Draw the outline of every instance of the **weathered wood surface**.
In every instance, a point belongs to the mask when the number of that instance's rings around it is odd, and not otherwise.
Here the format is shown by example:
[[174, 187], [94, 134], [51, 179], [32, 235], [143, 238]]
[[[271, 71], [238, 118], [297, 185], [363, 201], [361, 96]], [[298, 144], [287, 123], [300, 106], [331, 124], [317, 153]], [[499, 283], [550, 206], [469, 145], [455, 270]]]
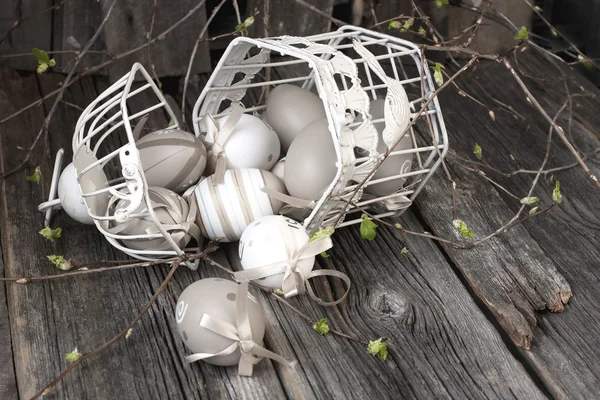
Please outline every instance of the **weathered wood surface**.
[[[16, 400], [18, 396], [16, 379], [13, 361], [12, 346], [8, 310], [6, 300], [6, 289], [4, 284], [0, 284], [0, 360], [3, 360], [0, 364], [0, 398], [10, 400]], [[4, 271], [3, 260], [0, 258], [0, 276], [4, 276]], [[2, 254], [0, 245], [0, 255]]]
[[[12, 32], [7, 44], [0, 46], [0, 54], [31, 53], [31, 49], [36, 47], [46, 51], [75, 51], [81, 49], [99, 28], [112, 2], [107, 0], [77, 0], [65, 1], [61, 7], [49, 12], [40, 12], [56, 3], [50, 0], [12, 0], [10, 20], [2, 14], [0, 39], [14, 22], [24, 19], [19, 27]], [[139, 51], [134, 55], [122, 58], [98, 73], [108, 73], [112, 80], [118, 79], [130, 69], [132, 62], [139, 61], [150, 71], [152, 63], [158, 77], [184, 75], [187, 69], [190, 55], [196, 39], [206, 22], [206, 12], [203, 5], [198, 11], [166, 36], [149, 47]], [[105, 53], [88, 53], [77, 67], [81, 71], [109, 60], [111, 56], [122, 54], [147, 42], [152, 19], [154, 1], [123, 0], [117, 2], [110, 18], [91, 50]], [[152, 37], [156, 36], [179, 21], [190, 10], [199, 3], [195, 0], [177, 0], [176, 6], [171, 2], [157, 1]], [[32, 56], [0, 59], [0, 65], [11, 68], [35, 71], [37, 63]], [[208, 44], [204, 42], [199, 46], [192, 70], [196, 73], [209, 71], [211, 67]], [[70, 53], [55, 55], [58, 67], [68, 68], [68, 62], [75, 54]], [[2, 10], [9, 7], [3, 3]]]
[[[376, 242], [360, 240], [357, 226], [339, 230], [334, 238], [335, 246], [328, 261], [319, 260], [322, 267], [333, 267], [349, 274], [354, 283], [349, 299], [336, 308], [320, 308], [305, 298], [290, 301], [313, 319], [328, 317], [332, 326], [359, 336], [363, 340], [388, 337], [392, 347], [386, 363], [366, 354], [365, 345], [332, 336], [320, 337], [306, 322], [280, 304], [259, 293], [268, 321], [266, 346], [300, 363], [293, 371], [265, 360], [257, 366], [254, 378], [238, 378], [236, 368], [216, 368], [204, 363], [184, 364], [185, 349], [174, 327], [173, 312], [178, 294], [195, 279], [223, 274], [203, 265], [197, 273], [181, 268], [164, 294], [134, 329], [131, 339], [122, 340], [66, 377], [47, 398], [384, 398], [541, 398], [545, 396], [512, 353], [512, 343], [506, 343], [469, 295], [436, 245], [427, 239], [406, 237], [381, 227]], [[85, 352], [99, 345], [122, 329], [151, 295], [167, 273], [163, 266], [18, 286], [9, 285], [8, 298], [20, 396], [27, 399], [67, 365], [64, 356], [76, 347]], [[26, 182], [22, 173], [5, 180], [2, 189], [2, 242], [7, 276], [58, 273], [45, 259], [45, 254], [62, 254], [78, 263], [121, 257], [92, 227], [79, 225], [59, 211], [52, 226], [62, 226], [64, 237], [51, 244], [38, 234], [44, 216], [34, 210], [47, 194], [53, 155], [60, 146], [70, 150], [71, 132], [80, 111], [63, 103], [51, 126], [47, 153], [40, 147], [33, 159], [42, 166], [44, 180], [39, 187]], [[2, 111], [8, 113], [56, 87], [62, 77], [50, 74], [40, 77], [39, 91], [34, 77], [1, 71]], [[19, 161], [21, 155], [14, 146], [28, 146], [44, 117], [44, 109], [35, 108], [0, 127], [4, 170]], [[84, 108], [107, 84], [84, 79], [69, 89], [64, 100]], [[222, 262], [237, 265], [235, 245], [215, 256]], [[316, 289], [321, 296], [340, 295], [335, 281], [330, 288], [317, 280]], [[417, 230], [424, 229], [410, 212], [399, 221], [406, 227]], [[17, 102], [5, 93], [22, 93]], [[406, 246], [410, 252], [404, 256], [399, 250]]]
[[[542, 207], [552, 203], [553, 178], [561, 180], [564, 202], [548, 214], [533, 219], [482, 246], [469, 251], [446, 249], [450, 258], [473, 288], [474, 292], [486, 302], [507, 332], [519, 343], [525, 332], [533, 335], [532, 347], [521, 352], [556, 398], [596, 398], [600, 378], [598, 337], [598, 299], [600, 295], [596, 271], [600, 260], [598, 211], [600, 207], [600, 196], [579, 167], [543, 175], [533, 195], [538, 196]], [[549, 125], [511, 82], [510, 74], [499, 64], [482, 65], [479, 72], [458, 82], [461, 88], [492, 107], [496, 114], [496, 123], [490, 119], [485, 109], [474, 110], [469, 100], [449, 90], [441, 97], [453, 151], [466, 158], [475, 159], [471, 154], [475, 142], [482, 145], [485, 162], [507, 173], [519, 169], [538, 170], [545, 152]], [[537, 78], [526, 79], [526, 84], [552, 117], [571, 94], [583, 94], [573, 98], [574, 117], [569, 130], [569, 107], [558, 120], [583, 154], [590, 154], [599, 149], [598, 90], [563, 67], [558, 68], [530, 50], [516, 54], [523, 73]], [[521, 205], [502, 190], [493, 187], [477, 174], [466, 170], [450, 157], [449, 168], [458, 185], [459, 197], [457, 217], [466, 221], [479, 238], [501, 226]], [[452, 235], [449, 185], [438, 173], [418, 201], [419, 209], [433, 232], [447, 237]], [[509, 178], [482, 167], [488, 175], [518, 197], [525, 197], [533, 178], [532, 174], [518, 174]], [[555, 133], [547, 169], [570, 165], [575, 161]], [[565, 307], [565, 313], [533, 314], [533, 308], [560, 310], [569, 285], [574, 296]], [[490, 95], [504, 103], [510, 103], [524, 118], [514, 116], [494, 103]], [[598, 155], [588, 157], [588, 164], [597, 176], [600, 172]], [[490, 282], [495, 282], [494, 289], [490, 292]], [[565, 79], [570, 91], [565, 90]], [[545, 270], [544, 274], [532, 274]]]
[[[293, 0], [277, 1], [269, 0], [268, 11], [268, 36], [272, 37], [281, 35], [306, 36], [329, 31], [332, 23], [326, 18], [310, 10]], [[256, 15], [255, 23], [250, 27], [249, 32], [251, 37], [264, 37], [264, 4], [265, 0], [248, 0], [247, 5], [247, 16]], [[304, 1], [329, 15], [332, 13], [334, 0], [304, 0]]]

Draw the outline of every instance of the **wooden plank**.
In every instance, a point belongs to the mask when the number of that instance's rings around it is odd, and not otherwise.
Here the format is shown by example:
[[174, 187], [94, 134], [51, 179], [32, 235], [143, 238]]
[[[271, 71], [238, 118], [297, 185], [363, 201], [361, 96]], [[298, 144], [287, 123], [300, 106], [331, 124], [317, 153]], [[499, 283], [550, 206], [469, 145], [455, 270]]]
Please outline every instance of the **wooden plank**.
[[[373, 340], [383, 336], [389, 339], [390, 351], [387, 361], [383, 362], [367, 353], [365, 345], [330, 335], [323, 337], [315, 333], [312, 327], [284, 306], [263, 297], [263, 303], [281, 327], [268, 336], [269, 345], [282, 354], [294, 354], [311, 387], [292, 388], [288, 381], [288, 372], [282, 380], [289, 393], [314, 391], [316, 398], [544, 398], [523, 367], [513, 357], [492, 325], [479, 310], [434, 243], [426, 239], [403, 236], [399, 232], [380, 226], [377, 238], [372, 242], [361, 239], [357, 225], [340, 229], [333, 236], [334, 246], [327, 261], [318, 259], [320, 268], [334, 268], [348, 274], [353, 284], [348, 300], [336, 307], [320, 307], [304, 296], [289, 300], [293, 305], [316, 321], [326, 316], [331, 327], [355, 335], [364, 340]], [[312, 279], [319, 296], [330, 300], [340, 295], [339, 285]], [[410, 229], [423, 230], [412, 213], [408, 213], [398, 221]], [[229, 261], [238, 268], [237, 247], [231, 244], [228, 253]], [[399, 251], [404, 247], [410, 250], [406, 256]]]
[[[88, 351], [103, 343], [125, 327], [160, 284], [167, 272], [163, 265], [149, 269], [105, 274], [36, 284], [25, 287], [10, 285], [8, 294], [12, 328], [15, 332], [15, 355], [20, 394], [27, 399], [67, 366], [64, 356], [76, 346], [81, 352]], [[245, 398], [284, 397], [277, 375], [269, 362], [256, 367], [256, 379], [247, 380], [238, 378], [236, 368], [222, 369], [203, 363], [188, 365], [183, 360], [185, 350], [174, 326], [174, 308], [178, 295], [185, 287], [211, 270], [202, 265], [200, 272], [192, 272], [184, 268], [179, 271], [171, 284], [169, 293], [165, 293], [136, 327], [130, 339], [121, 341], [72, 372], [53, 391], [56, 398]], [[46, 194], [49, 174], [45, 172], [43, 185], [30, 189], [22, 174], [6, 181], [3, 193], [2, 243], [5, 248], [7, 275], [59, 273], [45, 259], [46, 254], [62, 254], [79, 264], [102, 259], [117, 259], [123, 257], [106, 242], [93, 226], [78, 225], [63, 213], [58, 213], [52, 225], [63, 227], [63, 237], [52, 244], [46, 241], [37, 233], [43, 222], [43, 216], [34, 209]], [[35, 132], [44, 117], [39, 107], [14, 120], [9, 129], [7, 125], [0, 126], [5, 167], [14, 164], [19, 156], [13, 146], [18, 145], [26, 146], [29, 138], [26, 132]], [[2, 111], [11, 112], [22, 106], [38, 93], [34, 78], [21, 80], [7, 72], [2, 72]], [[50, 127], [52, 153], [62, 146], [68, 151], [73, 127], [81, 111], [62, 104]], [[96, 95], [95, 84], [89, 79], [84, 79], [66, 92], [65, 100], [84, 108]], [[43, 93], [53, 90], [64, 76], [48, 75], [41, 78], [41, 89]], [[48, 171], [50, 159], [42, 164], [43, 171]], [[26, 93], [18, 102], [14, 93]], [[106, 83], [98, 85], [102, 90]]]
[[[600, 255], [597, 243], [599, 220], [596, 212], [600, 207], [598, 193], [578, 167], [552, 174], [562, 182], [564, 202], [546, 215], [535, 218], [480, 247], [468, 251], [445, 249], [474, 290], [492, 310], [509, 334], [515, 330], [505, 322], [519, 312], [532, 325], [533, 341], [531, 348], [523, 353], [554, 396], [561, 398], [595, 398], [600, 378], [600, 369], [596, 361], [600, 355], [597, 345], [598, 331], [598, 279], [595, 273]], [[481, 145], [486, 162], [507, 172], [520, 168], [538, 169], [544, 155], [549, 125], [528, 102], [501, 65], [490, 62], [458, 83], [464, 90], [490, 105], [496, 113], [496, 123], [491, 120], [484, 109], [476, 108], [466, 99], [451, 91], [444, 92], [441, 101], [451, 140], [451, 149], [463, 157], [474, 159], [471, 154], [475, 141]], [[494, 188], [476, 174], [466, 171], [450, 160], [450, 170], [459, 185], [458, 217], [464, 219], [479, 237], [494, 230], [517, 210], [520, 204], [501, 190]], [[567, 98], [559, 68], [540, 60], [528, 66], [538, 55], [524, 56], [528, 52], [518, 55], [523, 71], [544, 80], [528, 79], [527, 84], [552, 116]], [[418, 201], [418, 205], [432, 232], [447, 237], [453, 235], [450, 225], [450, 193], [447, 183], [438, 173]], [[519, 197], [524, 197], [534, 177], [529, 174], [521, 174], [508, 178], [486, 169], [488, 175]], [[561, 310], [559, 298], [552, 298], [552, 291], [559, 295], [564, 289], [565, 280], [571, 286], [574, 296], [562, 314], [532, 314], [534, 294], [543, 300], [538, 306]], [[572, 136], [582, 152], [589, 152], [600, 147], [597, 135], [575, 120], [572, 124]], [[571, 164], [574, 160], [555, 133], [548, 168]], [[551, 204], [552, 183], [548, 181], [549, 175], [542, 178], [533, 195], [540, 197], [541, 206]], [[502, 297], [513, 302], [513, 310], [505, 311], [506, 304], [498, 301], [498, 293], [489, 289], [488, 279], [496, 282], [494, 287], [505, 287]], [[502, 102], [509, 104], [523, 116], [524, 120], [504, 111], [493, 102], [490, 95]], [[561, 99], [549, 95], [549, 81], [563, 88]], [[490, 270], [490, 259], [504, 260], [503, 270]], [[587, 161], [597, 176], [600, 172], [597, 157]], [[568, 123], [562, 118], [558, 121], [568, 132]], [[580, 114], [598, 113], [596, 107]], [[548, 270], [542, 274], [541, 266]]]
[[[2, 339], [0, 342], [0, 359], [4, 361], [0, 365], [0, 398], [10, 400], [16, 400], [18, 397], [17, 385], [13, 360], [12, 345], [12, 341], [9, 323], [9, 318], [7, 304], [6, 289], [3, 283], [0, 286], [0, 336]], [[0, 257], [0, 276], [4, 276], [4, 268], [3, 257]], [[2, 256], [2, 251], [0, 245], [0, 256]], [[2, 156], [0, 151], [0, 160]]]
[[[39, 48], [47, 51], [51, 49], [52, 16], [52, 12], [39, 13], [53, 5], [53, 0], [12, 0], [3, 2], [2, 7], [3, 12], [0, 14], [3, 21], [1, 25], [3, 29], [0, 29], [0, 39], [4, 36], [5, 32], [13, 26], [15, 22], [23, 20], [20, 26], [14, 30], [0, 48], [0, 53], [31, 53], [32, 48]], [[35, 71], [37, 64], [36, 60], [32, 57], [20, 57], [0, 59], [0, 66], [26, 70]]]
[[[149, 58], [147, 49], [142, 50], [111, 65], [109, 75], [112, 81], [116, 80], [129, 71], [133, 63], [141, 62], [150, 73], [152, 63], [158, 76], [177, 76], [186, 74], [190, 56], [196, 40], [206, 22], [206, 13], [203, 7], [163, 39], [150, 46], [151, 57]], [[105, 26], [104, 33], [107, 50], [113, 54], [119, 54], [143, 44], [148, 40], [146, 35], [149, 30], [152, 18], [153, 1], [143, 2], [132, 0], [126, 0], [116, 4], [111, 17]], [[175, 7], [168, 2], [158, 2], [153, 32], [153, 36], [165, 30], [181, 19], [188, 11], [198, 4], [197, 0], [180, 0]], [[197, 52], [192, 69], [192, 73], [207, 72], [211, 70], [210, 59], [207, 42], [202, 42]], [[102, 2], [102, 9], [106, 14], [111, 2]]]
[[[53, 49], [58, 50], [80, 50], [94, 34], [102, 22], [103, 16], [101, 4], [96, 0], [75, 0], [73, 1], [67, 1], [61, 8], [54, 12], [53, 27]], [[92, 52], [106, 50], [104, 35], [100, 35], [92, 46], [90, 50], [80, 62], [77, 71], [82, 71], [86, 69], [97, 65], [108, 60], [108, 56], [104, 54], [97, 54]], [[58, 54], [54, 56], [58, 65], [65, 67], [69, 61], [76, 55], [73, 54]], [[107, 71], [99, 71], [99, 73], [107, 73]]]
[[[326, 18], [318, 14], [293, 0], [286, 0], [284, 4], [269, 0], [268, 14], [268, 36], [272, 37], [284, 35], [299, 36], [306, 36], [320, 33], [327, 32], [331, 29], [331, 22]], [[264, 0], [248, 0], [247, 7], [247, 16], [253, 15], [256, 16], [255, 22], [249, 31], [251, 37], [265, 37], [264, 28]], [[305, 0], [306, 2], [329, 15], [332, 14], [334, 0]]]

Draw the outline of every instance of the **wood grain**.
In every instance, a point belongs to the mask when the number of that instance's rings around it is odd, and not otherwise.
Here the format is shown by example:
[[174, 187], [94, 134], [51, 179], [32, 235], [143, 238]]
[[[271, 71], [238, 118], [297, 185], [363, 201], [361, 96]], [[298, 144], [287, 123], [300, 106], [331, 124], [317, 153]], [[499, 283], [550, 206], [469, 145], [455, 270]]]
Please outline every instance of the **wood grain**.
[[[523, 353], [554, 396], [561, 398], [592, 398], [600, 376], [597, 363], [591, 361], [598, 358], [598, 326], [594, 321], [598, 319], [598, 277], [596, 273], [600, 253], [598, 249], [600, 196], [579, 167], [543, 176], [533, 195], [538, 196], [542, 207], [552, 203], [551, 196], [554, 182], [549, 182], [551, 175], [562, 182], [564, 202], [548, 214], [532, 219], [483, 246], [467, 252], [448, 249], [448, 255], [455, 262], [477, 294], [483, 298], [489, 295], [489, 280], [500, 281], [502, 286], [510, 288], [505, 294], [512, 300], [516, 309], [531, 326], [533, 341], [531, 348]], [[451, 140], [451, 150], [474, 161], [471, 154], [475, 141], [481, 145], [486, 162], [507, 172], [521, 168], [532, 170], [538, 169], [544, 155], [549, 125], [513, 84], [510, 77], [501, 65], [481, 64], [476, 72], [459, 83], [461, 88], [492, 107], [496, 114], [496, 123], [491, 120], [484, 109], [474, 110], [470, 101], [448, 90], [442, 97], [442, 105]], [[458, 205], [459, 217], [465, 220], [479, 237], [491, 231], [519, 208], [519, 202], [501, 190], [494, 188], [479, 176], [450, 161], [451, 172], [459, 184], [459, 193], [465, 202]], [[527, 85], [551, 115], [555, 114], [567, 97], [561, 69], [527, 51], [518, 55], [521, 70], [535, 78], [525, 80]], [[419, 207], [433, 232], [446, 236], [451, 235], [448, 185], [439, 175], [418, 200]], [[583, 123], [573, 119], [570, 135], [584, 154], [600, 147], [600, 142], [595, 133], [598, 129], [596, 100], [586, 97], [574, 98], [579, 118], [586, 118]], [[508, 178], [487, 169], [486, 173], [518, 197], [524, 197], [534, 177], [529, 174], [521, 174]], [[561, 314], [532, 314], [532, 287], [550, 310], [561, 310], [560, 297], [566, 280], [574, 296]], [[547, 168], [569, 165], [575, 160], [555, 134]], [[525, 118], [516, 117], [495, 104], [490, 96], [509, 104]], [[572, 85], [579, 79], [571, 72], [565, 77], [571, 86], [571, 93], [582, 92], [578, 85]], [[490, 260], [504, 259], [503, 272], [489, 270]], [[596, 175], [600, 170], [597, 155], [587, 160]], [[510, 334], [512, 329], [505, 324], [508, 313], [496, 314], [500, 322]], [[568, 110], [558, 121], [568, 133]], [[522, 270], [528, 265], [524, 289], [522, 275], [514, 272]], [[542, 267], [548, 271], [536, 276], [531, 274]], [[500, 309], [496, 304], [489, 304], [492, 311]], [[552, 298], [553, 291], [559, 296]]]
[[[17, 385], [13, 360], [12, 345], [12, 341], [9, 323], [9, 317], [6, 299], [6, 289], [3, 283], [0, 286], [0, 336], [3, 340], [0, 340], [0, 358], [3, 362], [0, 365], [0, 398], [10, 400], [15, 400], [18, 398]], [[4, 276], [4, 267], [2, 257], [0, 257], [0, 276]], [[0, 246], [0, 256], [2, 255]], [[1, 150], [0, 152], [0, 160], [1, 158]]]
[[[314, 12], [292, 0], [279, 1], [269, 0], [269, 13], [268, 36], [272, 37], [284, 35], [299, 36], [306, 36], [314, 34], [326, 32], [331, 29], [331, 22], [326, 18]], [[264, 0], [248, 0], [247, 7], [247, 16], [253, 15], [257, 16], [255, 22], [249, 31], [251, 37], [265, 37], [264, 28]], [[305, 1], [331, 16], [334, 0], [307, 0]]]

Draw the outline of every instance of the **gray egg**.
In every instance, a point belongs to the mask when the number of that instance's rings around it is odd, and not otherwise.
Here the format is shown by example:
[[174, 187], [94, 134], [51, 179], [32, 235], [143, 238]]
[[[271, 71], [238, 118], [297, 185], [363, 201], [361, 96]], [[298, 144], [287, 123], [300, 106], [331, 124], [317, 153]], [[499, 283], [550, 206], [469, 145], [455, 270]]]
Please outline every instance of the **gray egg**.
[[[412, 164], [413, 154], [403, 154], [390, 156], [383, 161], [374, 174], [371, 180], [381, 179], [387, 177], [403, 173], [409, 172]], [[407, 178], [401, 178], [379, 183], [365, 187], [364, 191], [375, 196], [385, 196], [396, 192], [401, 189]], [[385, 99], [377, 99], [370, 102], [370, 113], [373, 120], [384, 118], [384, 111]], [[377, 150], [381, 155], [387, 151], [387, 147], [383, 140], [382, 134], [385, 127], [385, 121], [374, 123], [379, 135]], [[394, 151], [413, 149], [410, 132], [407, 132], [400, 142], [394, 147]], [[357, 122], [363, 119], [359, 116]]]
[[176, 129], [166, 129], [148, 133], [136, 142], [143, 170], [148, 186], [163, 187], [182, 194], [187, 188], [194, 185], [200, 178], [206, 166], [207, 154], [205, 147], [201, 140], [191, 133]]
[[[153, 187], [149, 187], [148, 193], [153, 209], [160, 223], [164, 225], [171, 236], [180, 248], [184, 248], [192, 238], [192, 234], [199, 235], [199, 229], [192, 221], [188, 221], [190, 208], [187, 202], [180, 196], [174, 192], [165, 188]], [[110, 228], [110, 232], [122, 235], [139, 235], [148, 233], [150, 230], [153, 234], [158, 231], [154, 223], [149, 216], [133, 217], [126, 222], [117, 224]], [[141, 250], [152, 250], [156, 251], [167, 250], [172, 250], [171, 246], [164, 237], [152, 239], [127, 239], [121, 240], [124, 245], [132, 249]], [[135, 214], [147, 212], [146, 202], [142, 202], [138, 208], [134, 211]], [[172, 226], [185, 223], [180, 229], [176, 229]], [[122, 200], [116, 203], [116, 208], [119, 208]]]
[[286, 158], [284, 172], [284, 182], [290, 195], [303, 199], [314, 200], [331, 184], [337, 172], [336, 162], [337, 158], [332, 137], [328, 127], [328, 122], [325, 117], [309, 124], [296, 138], [290, 147]]
[[[237, 327], [236, 316], [236, 306], [237, 296], [238, 284], [232, 281], [218, 278], [207, 278], [195, 282], [186, 288], [180, 296], [177, 303], [175, 315], [178, 332], [188, 349], [193, 353], [207, 353], [216, 354], [230, 346], [234, 341], [202, 327], [199, 325], [204, 312], [212, 317], [221, 319], [232, 324]], [[260, 345], [263, 339], [265, 330], [265, 322], [262, 310], [254, 298], [249, 294], [245, 300], [252, 333], [252, 340]], [[238, 347], [232, 354], [204, 359], [208, 363], [220, 366], [229, 366], [236, 365], [239, 361], [241, 353]]]
[[270, 92], [267, 101], [266, 116], [266, 120], [275, 131], [279, 137], [281, 144], [282, 153], [286, 153], [296, 136], [309, 124], [318, 119], [326, 117], [324, 106], [322, 101], [319, 97], [308, 90], [303, 89], [297, 86], [288, 84], [281, 84]]

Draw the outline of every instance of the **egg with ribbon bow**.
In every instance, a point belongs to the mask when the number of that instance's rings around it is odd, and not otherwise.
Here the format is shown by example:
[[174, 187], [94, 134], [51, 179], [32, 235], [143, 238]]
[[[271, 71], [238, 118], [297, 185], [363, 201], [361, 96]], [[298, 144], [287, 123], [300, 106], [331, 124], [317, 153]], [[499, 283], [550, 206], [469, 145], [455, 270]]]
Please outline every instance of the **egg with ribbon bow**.
[[212, 240], [224, 242], [237, 241], [246, 227], [255, 220], [263, 216], [276, 214], [284, 204], [270, 193], [286, 193], [284, 183], [269, 171], [249, 168], [241, 168], [224, 171], [223, 183], [216, 183], [216, 176], [214, 175], [202, 180], [194, 189], [191, 201], [198, 207], [198, 215], [197, 222], [200, 227], [202, 235]]
[[[158, 220], [179, 248], [184, 248], [193, 237], [198, 243], [200, 239], [200, 229], [196, 223], [196, 208], [192, 207], [178, 194], [168, 189], [157, 187], [149, 187], [148, 194], [151, 206]], [[111, 234], [127, 236], [150, 235], [157, 236], [150, 238], [143, 238], [120, 239], [124, 245], [132, 249], [141, 250], [151, 250], [156, 251], [173, 250], [167, 239], [162, 234], [150, 216], [147, 205], [144, 200], [127, 221], [110, 226], [107, 230]], [[108, 210], [109, 214], [118, 208], [126, 206], [128, 201], [115, 196], [111, 200]]]
[[248, 226], [243, 233], [239, 243], [239, 255], [243, 271], [236, 272], [234, 276], [236, 280], [254, 280], [261, 285], [274, 289], [283, 289], [284, 295], [288, 297], [304, 293], [306, 280], [310, 278], [315, 261], [315, 256], [332, 247], [330, 236], [323, 236], [312, 242], [303, 226], [290, 218], [277, 215], [260, 218]]
[[215, 121], [212, 116], [206, 114], [201, 123], [202, 130], [206, 132], [204, 140], [209, 150], [209, 156], [208, 163], [211, 173], [219, 171], [219, 169], [252, 168], [270, 170], [278, 160], [280, 155], [280, 143], [277, 135], [272, 128], [258, 117], [243, 113], [244, 107], [238, 102], [233, 102], [230, 114]]
[[240, 284], [220, 278], [206, 278], [195, 282], [187, 287], [179, 296], [175, 312], [177, 330], [185, 345], [193, 354], [186, 356], [187, 363], [202, 360], [213, 365], [228, 366], [239, 364], [240, 375], [252, 375], [252, 365], [260, 361], [260, 357], [268, 357], [289, 365], [289, 363], [276, 354], [261, 347], [265, 330], [265, 319], [262, 309], [252, 295], [248, 294], [248, 282]]

